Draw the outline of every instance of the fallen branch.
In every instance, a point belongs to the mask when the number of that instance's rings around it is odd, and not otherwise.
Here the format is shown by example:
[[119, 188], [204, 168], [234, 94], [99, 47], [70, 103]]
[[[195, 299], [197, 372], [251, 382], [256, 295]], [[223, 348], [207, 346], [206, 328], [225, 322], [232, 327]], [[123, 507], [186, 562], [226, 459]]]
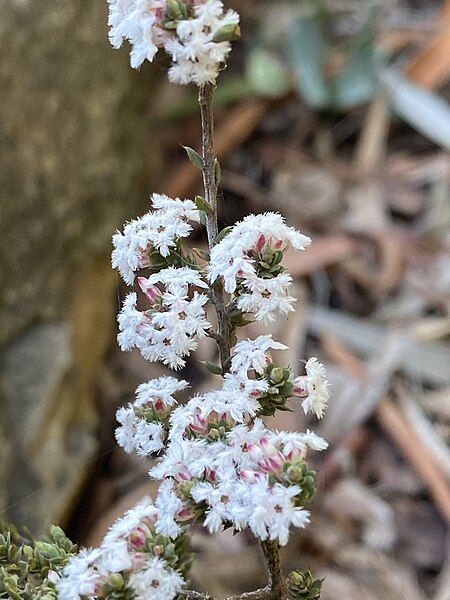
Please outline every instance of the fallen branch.
[[[384, 397], [379, 403], [374, 412], [375, 417], [382, 428], [388, 435], [399, 449], [405, 458], [426, 486], [436, 505], [446, 520], [450, 524], [450, 488], [444, 474], [434, 458], [415, 431], [410, 425], [404, 411], [399, 407], [388, 397]], [[328, 354], [341, 366], [356, 378], [361, 379], [366, 376], [366, 370], [363, 362], [358, 359], [346, 346], [335, 339], [331, 342], [328, 336], [326, 346]]]

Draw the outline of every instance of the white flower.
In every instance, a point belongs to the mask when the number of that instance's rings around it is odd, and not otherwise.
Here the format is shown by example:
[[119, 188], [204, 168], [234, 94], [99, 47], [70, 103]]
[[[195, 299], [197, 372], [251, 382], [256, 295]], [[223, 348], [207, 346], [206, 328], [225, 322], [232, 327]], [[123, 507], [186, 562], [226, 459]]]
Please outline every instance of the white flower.
[[270, 360], [267, 354], [270, 349], [282, 350], [288, 349], [286, 346], [273, 340], [271, 335], [262, 335], [253, 340], [248, 339], [240, 341], [234, 348], [231, 366], [232, 371], [236, 373], [245, 373], [251, 369], [255, 370], [258, 374], [262, 374], [268, 365]]
[[251, 498], [252, 510], [249, 517], [249, 525], [255, 535], [262, 540], [269, 539], [278, 540], [281, 545], [285, 545], [288, 540], [290, 526], [305, 527], [309, 521], [309, 512], [293, 506], [293, 498], [301, 491], [298, 486], [285, 487], [277, 483], [270, 487], [266, 479], [258, 479], [252, 484], [246, 484], [246, 491]]
[[243, 283], [245, 291], [238, 296], [237, 308], [246, 313], [254, 313], [255, 320], [267, 323], [275, 321], [276, 315], [281, 314], [285, 315], [294, 310], [293, 305], [295, 298], [287, 294], [287, 291], [292, 282], [291, 276], [286, 273], [282, 273], [273, 278], [262, 278], [255, 275], [244, 278]]
[[109, 38], [114, 48], [119, 48], [125, 38], [131, 45], [131, 66], [137, 68], [146, 60], [152, 61], [159, 48], [163, 48], [172, 57], [172, 65], [169, 71], [169, 79], [176, 83], [186, 84], [192, 82], [200, 86], [206, 83], [215, 83], [222, 63], [224, 63], [231, 49], [230, 42], [213, 43], [214, 35], [225, 25], [238, 25], [239, 17], [236, 12], [230, 10], [225, 12], [222, 2], [215, 0], [192, 0], [183, 4], [186, 10], [185, 18], [181, 15], [177, 20], [175, 29], [165, 27], [165, 23], [174, 19], [166, 15], [166, 3], [162, 0], [108, 0], [110, 7], [109, 21], [110, 29]]
[[94, 596], [97, 586], [101, 581], [101, 577], [94, 566], [101, 554], [100, 549], [85, 549], [75, 555], [70, 557], [69, 561], [62, 571], [60, 579], [56, 585], [58, 593], [58, 597], [62, 600], [78, 600], [82, 597], [87, 596]]
[[311, 412], [315, 413], [318, 418], [322, 418], [330, 396], [329, 383], [326, 378], [326, 371], [324, 366], [319, 362], [317, 358], [313, 357], [308, 360], [305, 366], [307, 376], [299, 379], [304, 387], [304, 390], [301, 395], [302, 397], [306, 395], [305, 399], [302, 403], [302, 407], [305, 413]]
[[160, 302], [154, 305], [149, 311], [143, 312], [136, 309], [137, 299], [136, 293], [132, 293], [127, 296], [118, 318], [120, 332], [118, 336], [118, 341], [122, 350], [129, 350], [134, 346], [139, 348], [143, 357], [150, 361], [160, 361], [174, 369], [178, 369], [186, 364], [184, 358], [197, 348], [197, 338], [205, 337], [211, 325], [207, 320], [204, 306], [208, 301], [208, 297], [195, 291], [191, 297], [188, 296], [188, 286], [191, 281], [195, 285], [204, 284], [196, 272], [188, 268], [168, 268], [161, 271], [153, 278], [149, 278], [150, 283], [167, 281], [166, 290], [162, 293]]
[[177, 402], [173, 396], [176, 393], [185, 389], [189, 386], [188, 382], [184, 380], [179, 380], [173, 377], [167, 376], [164, 376], [139, 385], [136, 391], [136, 397], [135, 406], [140, 407], [157, 402], [161, 402], [165, 407], [174, 405]]
[[157, 283], [163, 284], [168, 292], [175, 294], [187, 294], [188, 287], [193, 286], [208, 289], [209, 286], [202, 279], [199, 272], [187, 267], [176, 268], [174, 267], [168, 267], [150, 276], [147, 281], [152, 285], [159, 284]]
[[289, 247], [299, 250], [303, 250], [311, 243], [311, 239], [285, 224], [283, 217], [276, 213], [266, 213], [255, 215], [249, 215], [235, 225], [231, 231], [217, 244], [212, 248], [209, 267], [209, 278], [211, 282], [223, 277], [226, 292], [232, 293], [236, 290], [238, 279], [251, 280], [256, 274], [253, 259], [248, 255], [260, 247], [262, 239], [264, 244], [276, 250], [284, 251]]
[[124, 280], [127, 284], [132, 285], [134, 278], [134, 273], [139, 269], [149, 265], [148, 253], [152, 249], [157, 250], [163, 257], [167, 257], [176, 245], [178, 239], [187, 237], [192, 230], [189, 220], [198, 220], [199, 214], [193, 202], [189, 200], [172, 199], [164, 195], [152, 194], [152, 202], [154, 211], [126, 224], [122, 233], [118, 231], [113, 237], [112, 267], [118, 269]]
[[129, 581], [130, 586], [134, 591], [136, 600], [171, 600], [177, 596], [182, 589], [185, 583], [181, 575], [172, 569], [161, 558], [155, 557], [148, 560], [144, 568], [136, 573], [131, 573]]
[[122, 407], [118, 410], [116, 416], [117, 420], [120, 424], [115, 433], [116, 438], [119, 445], [124, 448], [125, 452], [129, 453], [136, 451], [140, 456], [145, 457], [161, 450], [164, 446], [165, 433], [163, 423], [156, 421], [147, 423], [146, 419], [136, 414], [134, 407], [130, 404], [127, 408]]
[[128, 549], [128, 542], [124, 539], [115, 539], [114, 543], [104, 544], [98, 562], [99, 569], [104, 572], [117, 573], [132, 568], [132, 559]]
[[157, 514], [156, 531], [173, 539], [177, 537], [181, 532], [181, 526], [176, 522], [175, 518], [177, 514], [182, 507], [182, 502], [177, 496], [173, 488], [173, 482], [167, 478], [159, 487], [157, 498], [155, 503], [157, 508]]
[[109, 547], [115, 543], [118, 540], [127, 538], [133, 530], [139, 526], [142, 522], [147, 523], [153, 523], [156, 519], [157, 510], [152, 501], [149, 497], [145, 497], [131, 509], [130, 509], [112, 525], [106, 534], [102, 543], [102, 547]]
[[282, 431], [278, 432], [271, 432], [270, 439], [276, 444], [281, 444], [283, 454], [287, 456], [298, 451], [302, 453], [305, 452], [308, 447], [314, 450], [319, 451], [324, 450], [328, 447], [328, 443], [322, 438], [318, 436], [313, 432], [308, 429], [306, 433]]
[[116, 418], [120, 425], [115, 432], [116, 439], [118, 443], [127, 453], [131, 453], [135, 448], [134, 440], [135, 430], [138, 419], [135, 413], [133, 406], [129, 403], [128, 407], [123, 407], [119, 408], [116, 414]]
[[137, 310], [137, 294], [133, 292], [127, 295], [123, 303], [122, 309], [118, 315], [117, 319], [120, 332], [117, 337], [120, 348], [124, 351], [129, 351], [135, 346], [139, 348], [146, 345], [146, 337], [143, 333], [143, 329], [144, 325], [149, 323], [149, 319], [146, 314]]

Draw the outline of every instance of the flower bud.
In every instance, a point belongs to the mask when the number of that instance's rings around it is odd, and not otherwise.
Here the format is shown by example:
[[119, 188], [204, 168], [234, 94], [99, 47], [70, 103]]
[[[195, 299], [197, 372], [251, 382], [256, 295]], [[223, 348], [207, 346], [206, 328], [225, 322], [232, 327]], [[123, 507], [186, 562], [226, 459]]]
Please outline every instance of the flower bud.
[[240, 477], [245, 481], [249, 483], [253, 483], [256, 481], [257, 477], [255, 472], [250, 470], [243, 470], [239, 472]]
[[270, 375], [270, 381], [276, 384], [280, 383], [284, 378], [284, 369], [281, 367], [276, 367], [271, 370]]
[[108, 582], [111, 586], [113, 588], [117, 590], [119, 590], [123, 589], [124, 585], [124, 580], [121, 574], [119, 573], [111, 573], [108, 578]]
[[158, 297], [161, 296], [161, 291], [157, 287], [152, 284], [150, 284], [148, 279], [144, 277], [137, 277], [138, 284], [142, 291], [147, 297], [152, 304], [153, 304]]
[[147, 536], [146, 532], [139, 526], [138, 526], [130, 532], [129, 540], [132, 546], [137, 549], [143, 547], [145, 543]]
[[254, 444], [248, 444], [247, 446], [247, 450], [250, 456], [255, 460], [259, 460], [263, 457], [263, 453], [262, 449], [258, 446]]
[[[217, 440], [220, 439], [220, 430], [215, 428], [212, 428], [208, 433], [208, 437], [213, 440]], [[219, 428], [222, 429], [224, 428]]]
[[191, 520], [194, 516], [194, 511], [192, 507], [183, 507], [183, 508], [179, 510], [177, 514], [177, 518], [180, 522], [187, 521]]
[[300, 467], [293, 465], [288, 468], [286, 473], [290, 481], [296, 482], [300, 481], [302, 478], [302, 471]]
[[164, 546], [159, 544], [156, 544], [153, 548], [153, 553], [157, 556], [162, 556], [164, 553]]
[[271, 456], [276, 454], [277, 450], [274, 444], [265, 436], [264, 436], [260, 438], [260, 445], [263, 451], [266, 456]]
[[266, 243], [266, 239], [264, 235], [262, 233], [259, 237], [255, 246], [255, 249], [257, 253], [260, 253], [262, 249], [265, 245]]
[[294, 395], [300, 397], [306, 395], [306, 378], [307, 377], [303, 376], [301, 377], [297, 377], [294, 381]]
[[234, 23], [230, 23], [225, 25], [216, 31], [213, 37], [212, 41], [216, 43], [226, 42], [230, 42], [236, 40], [240, 38], [241, 32], [239, 25]]
[[182, 18], [183, 16], [179, 3], [177, 0], [166, 0], [166, 16], [168, 20], [173, 21], [177, 20]]

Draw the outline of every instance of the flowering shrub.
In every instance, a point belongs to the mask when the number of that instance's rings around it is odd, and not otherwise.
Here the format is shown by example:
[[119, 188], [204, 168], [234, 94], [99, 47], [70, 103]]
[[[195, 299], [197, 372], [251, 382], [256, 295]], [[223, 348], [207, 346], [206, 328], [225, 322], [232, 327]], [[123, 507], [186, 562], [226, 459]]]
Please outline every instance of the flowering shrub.
[[[146, 498], [112, 526], [99, 548], [74, 553], [51, 579], [61, 600], [77, 600], [81, 598], [127, 598], [155, 600], [208, 597], [188, 589], [188, 527], [197, 522], [212, 534], [230, 526], [236, 533], [248, 528], [261, 543], [271, 573], [268, 586], [244, 596], [248, 598], [319, 598], [321, 583], [308, 572], [292, 572], [287, 582], [281, 575], [278, 547], [286, 544], [293, 528], [304, 528], [310, 521], [308, 503], [315, 490], [315, 473], [307, 466], [307, 452], [325, 450], [327, 443], [309, 430], [303, 433], [268, 430], [262, 418], [285, 408], [288, 399], [296, 397], [304, 412], [322, 417], [330, 395], [325, 370], [315, 357], [308, 360], [304, 374], [295, 377], [293, 369], [273, 363], [270, 351], [287, 349], [269, 335], [238, 341], [238, 329], [252, 320], [268, 323], [293, 311], [295, 299], [289, 293], [292, 280], [282, 265], [286, 249], [302, 251], [311, 243], [310, 238], [287, 225], [281, 215], [274, 213], [250, 215], [222, 232], [218, 232], [216, 202], [221, 173], [213, 146], [212, 89], [231, 47], [229, 43], [239, 35], [238, 14], [225, 10], [220, 0], [109, 0], [110, 40], [118, 48], [124, 39], [131, 43], [131, 65], [137, 67], [146, 59], [151, 61], [160, 47], [172, 58], [168, 77], [176, 83], [197, 83], [203, 128], [203, 156], [187, 148], [189, 158], [203, 173], [205, 196], [192, 201], [153, 194], [151, 211], [131, 222], [113, 236], [112, 265], [134, 290], [127, 295], [118, 317], [120, 346], [124, 352], [136, 347], [147, 361], [160, 361], [175, 371], [183, 367], [203, 337], [212, 337], [218, 344], [219, 364], [206, 365], [223, 379], [217, 389], [193, 397], [184, 405], [178, 405], [176, 394], [188, 387], [188, 382], [168, 375], [139, 385], [134, 403], [118, 410], [116, 437], [123, 450], [157, 458], [149, 477], [162, 481], [154, 503]], [[203, 259], [190, 257], [182, 242], [192, 232], [193, 222], [206, 224], [210, 252]], [[209, 323], [207, 304], [217, 313]]]

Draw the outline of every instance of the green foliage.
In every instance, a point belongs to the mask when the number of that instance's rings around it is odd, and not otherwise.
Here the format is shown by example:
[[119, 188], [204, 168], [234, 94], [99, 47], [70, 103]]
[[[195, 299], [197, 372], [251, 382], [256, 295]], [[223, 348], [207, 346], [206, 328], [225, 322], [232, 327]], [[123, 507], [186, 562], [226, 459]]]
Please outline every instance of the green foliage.
[[59, 527], [51, 526], [49, 538], [40, 541], [26, 539], [19, 534], [16, 528], [0, 521], [0, 598], [16, 600], [52, 600], [58, 597], [54, 584], [48, 579], [49, 571], [58, 573], [67, 563], [70, 557], [77, 551], [77, 547], [70, 541]]
[[289, 82], [287, 70], [279, 58], [272, 52], [261, 47], [257, 47], [251, 50], [247, 60], [246, 73], [252, 88], [255, 92], [263, 96], [271, 98], [283, 97], [289, 90]]
[[288, 580], [288, 591], [291, 598], [301, 600], [319, 600], [321, 593], [323, 582], [323, 580], [313, 580], [310, 570], [302, 572], [300, 571], [294, 571], [290, 573]]
[[377, 70], [381, 58], [375, 43], [375, 25], [376, 11], [372, 10], [364, 27], [349, 38], [346, 49], [345, 65], [336, 75], [326, 75], [326, 64], [336, 47], [336, 43], [331, 34], [333, 15], [319, 2], [315, 10], [308, 11], [294, 19], [288, 33], [286, 48], [295, 73], [298, 91], [313, 108], [345, 110], [371, 98], [377, 86]]
[[194, 166], [201, 170], [203, 169], [203, 160], [201, 156], [193, 149], [192, 148], [187, 146], [183, 146], [183, 147], [186, 152], [189, 159]]

